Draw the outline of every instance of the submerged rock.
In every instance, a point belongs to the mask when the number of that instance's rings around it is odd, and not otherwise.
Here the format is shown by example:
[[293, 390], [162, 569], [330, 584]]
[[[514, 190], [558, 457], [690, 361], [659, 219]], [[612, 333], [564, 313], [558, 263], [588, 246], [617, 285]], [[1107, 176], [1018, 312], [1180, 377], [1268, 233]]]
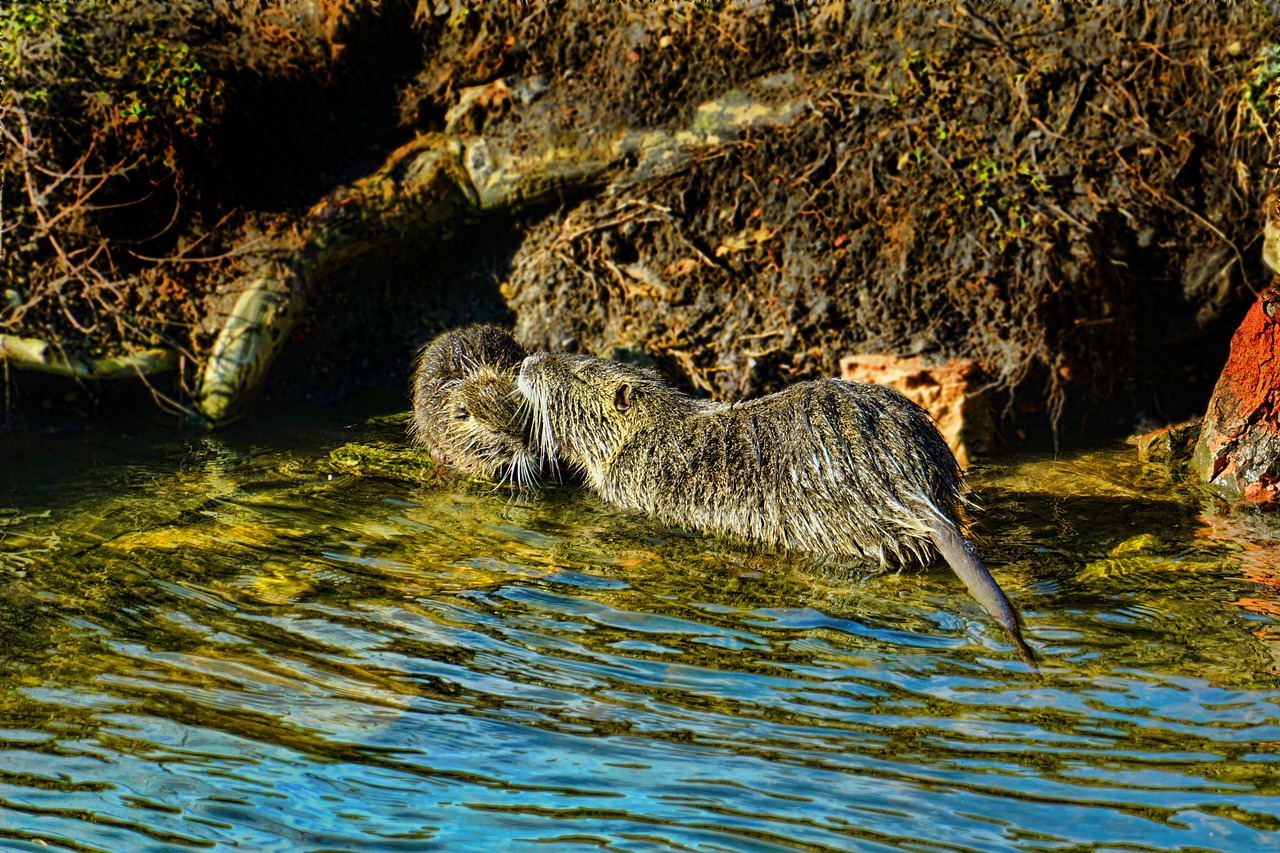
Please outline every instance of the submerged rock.
[[383, 441], [358, 441], [346, 444], [332, 450], [329, 455], [329, 462], [336, 472], [358, 476], [371, 476], [408, 482], [432, 482], [440, 479], [440, 470], [430, 457], [428, 451], [413, 446]]
[[1201, 430], [1201, 421], [1197, 420], [1171, 425], [1155, 430], [1140, 437], [1137, 442], [1139, 459], [1145, 463], [1165, 466], [1171, 469], [1180, 469], [1190, 464]]

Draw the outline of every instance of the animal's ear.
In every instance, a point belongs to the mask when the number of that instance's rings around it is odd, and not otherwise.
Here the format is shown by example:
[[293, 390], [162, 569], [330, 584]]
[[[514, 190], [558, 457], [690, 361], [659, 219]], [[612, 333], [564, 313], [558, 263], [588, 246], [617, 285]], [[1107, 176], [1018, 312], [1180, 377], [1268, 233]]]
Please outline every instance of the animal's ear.
[[622, 383], [618, 387], [615, 393], [614, 404], [617, 411], [621, 413], [625, 412], [631, 407], [639, 392], [638, 393], [630, 383]]

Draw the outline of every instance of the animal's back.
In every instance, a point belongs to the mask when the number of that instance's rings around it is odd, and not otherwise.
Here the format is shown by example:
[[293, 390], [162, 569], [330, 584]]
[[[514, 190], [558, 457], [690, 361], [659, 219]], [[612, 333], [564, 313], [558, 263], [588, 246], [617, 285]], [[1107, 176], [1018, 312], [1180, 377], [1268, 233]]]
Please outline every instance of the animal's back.
[[960, 487], [958, 465], [924, 411], [889, 388], [830, 380], [804, 383], [768, 397], [731, 405], [695, 401], [651, 374], [585, 357], [537, 354], [524, 361], [517, 385], [530, 405], [541, 445], [562, 452], [604, 499], [623, 507], [647, 511], [670, 523], [817, 554], [876, 559], [883, 563], [925, 561], [940, 553], [974, 596], [1003, 627], [1022, 658], [1034, 667], [1034, 655], [1022, 638], [1016, 613], [993, 577], [959, 531]]
[[615, 457], [601, 492], [614, 501], [653, 512], [666, 521], [720, 531], [803, 551], [894, 562], [931, 558], [935, 552], [924, 519], [938, 515], [955, 523], [960, 502], [959, 473], [955, 460], [925, 412], [896, 392], [881, 386], [823, 380], [799, 384], [771, 396], [736, 404], [702, 404], [694, 415], [638, 433]]

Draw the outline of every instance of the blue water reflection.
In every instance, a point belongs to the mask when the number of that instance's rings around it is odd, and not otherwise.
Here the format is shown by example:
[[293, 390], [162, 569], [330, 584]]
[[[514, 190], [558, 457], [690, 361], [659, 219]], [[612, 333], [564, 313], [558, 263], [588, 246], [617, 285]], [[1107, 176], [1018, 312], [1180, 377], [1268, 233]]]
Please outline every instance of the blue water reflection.
[[[19, 850], [760, 850], [956, 851], [1273, 850], [1280, 825], [1280, 684], [1275, 663], [1280, 594], [1253, 570], [1276, 556], [1274, 538], [1245, 528], [1227, 535], [1193, 494], [1172, 499], [1120, 450], [989, 468], [975, 475], [993, 567], [1024, 614], [1028, 637], [1043, 656], [1043, 675], [1028, 673], [983, 613], [943, 569], [856, 576], [662, 529], [567, 488], [525, 501], [463, 486], [332, 475], [319, 436], [312, 447], [201, 447], [174, 436], [144, 448], [94, 447], [99, 464], [88, 478], [56, 477], [10, 488], [0, 551], [0, 848]], [[1074, 535], [1053, 526], [1063, 503], [1115, 519]]]

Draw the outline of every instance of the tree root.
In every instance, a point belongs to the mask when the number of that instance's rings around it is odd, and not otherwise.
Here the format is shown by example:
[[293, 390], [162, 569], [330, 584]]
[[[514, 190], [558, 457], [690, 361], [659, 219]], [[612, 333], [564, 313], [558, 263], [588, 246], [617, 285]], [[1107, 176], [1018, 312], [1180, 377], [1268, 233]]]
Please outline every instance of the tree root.
[[217, 427], [235, 420], [259, 387], [301, 315], [315, 283], [357, 256], [407, 240], [437, 239], [456, 224], [493, 211], [512, 210], [556, 200], [564, 195], [602, 189], [614, 181], [647, 177], [684, 167], [695, 154], [734, 139], [745, 127], [786, 123], [809, 108], [805, 99], [771, 105], [736, 94], [700, 106], [690, 129], [668, 133], [660, 131], [601, 133], [577, 146], [555, 146], [522, 155], [507, 151], [483, 137], [442, 133], [424, 134], [393, 153], [378, 171], [330, 194], [310, 211], [303, 226], [300, 244], [276, 247], [272, 257], [234, 289], [236, 297], [201, 373], [194, 396], [195, 410], [208, 426]]
[[96, 358], [78, 358], [69, 356], [53, 343], [39, 339], [0, 334], [0, 359], [19, 369], [27, 369], [60, 376], [85, 380], [101, 380], [135, 378], [160, 374], [176, 369], [179, 362], [179, 354], [171, 349], [159, 348], [148, 349], [123, 356], [104, 356]]

